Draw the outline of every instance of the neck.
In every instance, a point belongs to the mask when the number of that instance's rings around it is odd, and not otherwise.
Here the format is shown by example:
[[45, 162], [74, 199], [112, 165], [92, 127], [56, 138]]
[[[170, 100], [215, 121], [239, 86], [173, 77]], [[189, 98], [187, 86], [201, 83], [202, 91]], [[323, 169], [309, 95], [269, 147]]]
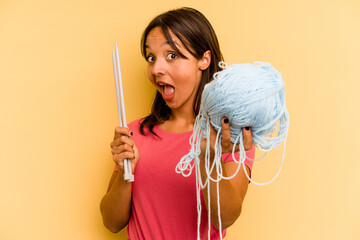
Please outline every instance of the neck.
[[159, 125], [163, 128], [163, 129], [169, 132], [178, 133], [192, 131], [194, 126], [195, 117], [196, 117], [193, 111], [192, 104], [190, 107], [186, 108], [172, 109], [171, 112], [170, 119]]

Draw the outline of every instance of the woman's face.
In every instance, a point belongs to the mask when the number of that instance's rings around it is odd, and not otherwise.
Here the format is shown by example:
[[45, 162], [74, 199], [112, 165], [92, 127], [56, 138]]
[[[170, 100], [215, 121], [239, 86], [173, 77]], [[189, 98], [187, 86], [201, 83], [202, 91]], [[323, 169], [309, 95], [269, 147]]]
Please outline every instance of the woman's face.
[[188, 59], [180, 57], [167, 41], [160, 27], [156, 27], [149, 32], [146, 41], [146, 56], [148, 63], [147, 74], [149, 79], [161, 94], [166, 103], [171, 109], [188, 108], [194, 109], [193, 108], [195, 97], [201, 78], [204, 63], [203, 59], [198, 60], [189, 53], [178, 38], [170, 31], [171, 36], [173, 41], [183, 55]]

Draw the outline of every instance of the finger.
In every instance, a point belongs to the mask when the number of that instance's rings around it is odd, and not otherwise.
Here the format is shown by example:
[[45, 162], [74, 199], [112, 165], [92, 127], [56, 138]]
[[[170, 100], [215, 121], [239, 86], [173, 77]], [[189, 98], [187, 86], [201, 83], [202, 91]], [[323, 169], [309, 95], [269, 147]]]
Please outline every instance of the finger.
[[114, 140], [110, 145], [111, 148], [122, 145], [123, 144], [127, 144], [131, 146], [132, 147], [134, 146], [134, 142], [131, 137], [129, 137], [125, 135], [122, 135], [118, 137], [114, 139]]
[[111, 151], [113, 155], [116, 154], [117, 154], [128, 151], [129, 152], [134, 153], [134, 151], [133, 147], [130, 146], [126, 144], [122, 144], [124, 145], [117, 146], [112, 148]]
[[113, 158], [116, 163], [121, 164], [124, 160], [125, 159], [133, 159], [135, 158], [135, 154], [130, 152], [122, 152], [124, 153], [116, 154], [114, 155]]
[[123, 135], [125, 135], [129, 137], [133, 136], [133, 132], [128, 128], [122, 127], [116, 127], [115, 130], [114, 135], [114, 139]]
[[230, 152], [232, 149], [231, 137], [230, 126], [229, 119], [225, 117], [222, 120], [222, 146], [223, 152]]
[[131, 137], [125, 136], [127, 135], [123, 135], [114, 140], [114, 142], [119, 143], [120, 143], [119, 145], [123, 144], [127, 144], [131, 146], [131, 148], [134, 144], [134, 142]]
[[243, 130], [244, 146], [246, 152], [247, 151], [251, 149], [252, 147], [253, 140], [252, 136], [252, 132], [250, 127], [245, 127], [241, 130]]

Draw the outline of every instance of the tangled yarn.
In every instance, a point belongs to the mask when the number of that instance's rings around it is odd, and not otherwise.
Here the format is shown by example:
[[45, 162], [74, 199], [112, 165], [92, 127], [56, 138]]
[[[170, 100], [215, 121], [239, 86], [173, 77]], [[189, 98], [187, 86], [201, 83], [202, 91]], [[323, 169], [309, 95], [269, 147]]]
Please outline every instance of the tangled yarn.
[[[281, 75], [271, 64], [262, 62], [255, 62], [255, 64], [235, 64], [228, 66], [223, 62], [218, 63], [224, 69], [214, 74], [214, 80], [206, 85], [203, 91], [200, 109], [195, 121], [193, 133], [190, 139], [191, 148], [189, 153], [180, 160], [176, 168], [176, 172], [180, 173], [184, 176], [189, 176], [195, 167], [197, 186], [198, 220], [198, 240], [199, 238], [199, 231], [201, 210], [200, 193], [200, 188], [205, 188], [210, 181], [217, 182], [218, 206], [218, 212], [220, 228], [220, 235], [222, 238], [221, 229], [219, 189], [219, 181], [222, 179], [230, 179], [236, 175], [242, 164], [245, 173], [248, 179], [255, 184], [260, 185], [264, 185], [273, 181], [278, 175], [284, 160], [286, 140], [288, 131], [289, 122], [289, 118], [285, 102], [285, 87]], [[284, 150], [281, 165], [275, 177], [267, 183], [258, 183], [254, 181], [248, 176], [244, 163], [245, 159], [256, 161], [262, 159], [268, 151], [280, 145], [284, 140]], [[231, 141], [235, 144], [232, 153], [233, 159], [238, 165], [237, 171], [231, 176], [223, 176], [221, 161], [221, 156], [222, 152], [221, 145], [222, 135], [221, 120], [224, 116], [229, 119], [231, 135]], [[207, 145], [205, 156], [205, 167], [207, 176], [207, 180], [203, 183], [200, 176], [199, 156], [201, 152], [200, 144], [203, 139], [210, 139], [210, 124], [214, 127], [217, 133], [214, 149], [215, 149], [215, 155], [213, 161], [210, 161], [210, 140]], [[243, 144], [243, 137], [242, 128], [247, 126], [251, 127], [253, 138], [253, 144], [259, 149], [266, 153], [260, 159], [250, 159], [246, 157], [245, 150]], [[208, 214], [210, 219], [210, 187], [208, 187]], [[211, 178], [210, 173], [215, 169], [217, 172], [217, 179]], [[235, 156], [235, 148], [237, 144], [239, 147], [239, 160]], [[209, 231], [208, 235], [210, 240], [210, 220], [209, 222]]]

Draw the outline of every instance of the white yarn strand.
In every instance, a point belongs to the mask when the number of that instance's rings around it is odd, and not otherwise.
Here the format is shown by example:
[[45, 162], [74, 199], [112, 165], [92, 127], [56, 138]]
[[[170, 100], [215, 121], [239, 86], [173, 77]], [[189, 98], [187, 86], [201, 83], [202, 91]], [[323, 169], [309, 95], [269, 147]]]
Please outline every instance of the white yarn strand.
[[[210, 181], [216, 183], [219, 230], [220, 237], [222, 240], [222, 229], [220, 205], [220, 196], [219, 181], [231, 179], [237, 175], [242, 165], [246, 176], [251, 182], [257, 185], [267, 185], [276, 179], [281, 171], [285, 156], [285, 149], [289, 123], [289, 117], [285, 102], [285, 87], [280, 73], [268, 63], [262, 62], [256, 62], [252, 64], [234, 64], [229, 66], [224, 62], [220, 62], [219, 66], [224, 69], [214, 74], [214, 80], [204, 86], [199, 113], [195, 120], [193, 133], [189, 140], [191, 147], [189, 153], [181, 158], [176, 167], [176, 172], [186, 177], [190, 176], [195, 167], [198, 220], [197, 239], [200, 239], [201, 210], [201, 189], [207, 187], [208, 209], [208, 239], [210, 239], [211, 224]], [[258, 183], [251, 179], [246, 171], [245, 160], [256, 161], [263, 159], [270, 150], [279, 146], [284, 141], [284, 146], [281, 164], [276, 174], [270, 181], [263, 183]], [[223, 117], [228, 117], [230, 126], [231, 140], [234, 145], [232, 151], [232, 158], [238, 166], [235, 172], [230, 176], [223, 176], [222, 161], [222, 149], [221, 145], [222, 135], [221, 121]], [[264, 153], [260, 158], [254, 159], [247, 157], [244, 145], [242, 127], [251, 127], [253, 138], [253, 144]], [[206, 180], [202, 181], [200, 168], [201, 140], [207, 139], [205, 154], [205, 166]], [[214, 149], [214, 159], [210, 160], [210, 124], [217, 130]], [[235, 157], [236, 147], [239, 146], [239, 159]], [[217, 174], [215, 178], [210, 175], [214, 170]]]

